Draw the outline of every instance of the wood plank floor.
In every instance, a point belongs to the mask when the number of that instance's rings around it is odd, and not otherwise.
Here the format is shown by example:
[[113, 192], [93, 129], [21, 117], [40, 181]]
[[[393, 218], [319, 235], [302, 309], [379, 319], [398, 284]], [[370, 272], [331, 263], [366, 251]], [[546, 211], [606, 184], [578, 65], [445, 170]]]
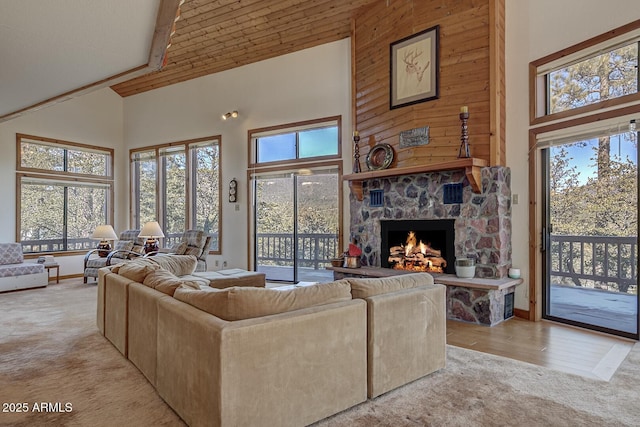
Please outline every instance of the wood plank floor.
[[447, 320], [447, 344], [510, 358], [537, 365], [590, 378], [608, 381], [625, 358], [635, 343], [634, 341], [547, 321], [533, 322], [517, 318], [512, 319], [492, 327], [470, 324], [452, 320]]

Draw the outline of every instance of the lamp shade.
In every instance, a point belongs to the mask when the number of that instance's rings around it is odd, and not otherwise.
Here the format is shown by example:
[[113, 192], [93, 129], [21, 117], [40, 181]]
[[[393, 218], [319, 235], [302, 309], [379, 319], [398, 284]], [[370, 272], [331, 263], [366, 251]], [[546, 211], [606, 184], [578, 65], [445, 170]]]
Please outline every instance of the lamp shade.
[[142, 229], [139, 234], [139, 237], [155, 238], [160, 237], [164, 237], [164, 234], [158, 222], [156, 221], [152, 221], [144, 224]]
[[100, 225], [96, 227], [91, 237], [92, 239], [101, 240], [116, 240], [118, 237], [114, 230], [112, 226], [107, 224], [108, 225]]

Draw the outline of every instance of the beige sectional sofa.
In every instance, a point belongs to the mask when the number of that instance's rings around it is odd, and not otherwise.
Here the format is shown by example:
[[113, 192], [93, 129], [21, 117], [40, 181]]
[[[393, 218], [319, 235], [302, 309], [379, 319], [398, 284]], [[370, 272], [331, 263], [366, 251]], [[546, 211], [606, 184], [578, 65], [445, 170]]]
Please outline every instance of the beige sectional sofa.
[[431, 275], [415, 274], [385, 279], [345, 279], [329, 283], [283, 290], [249, 287], [213, 288], [195, 280], [189, 271], [196, 261], [174, 255], [171, 261], [137, 260], [100, 272], [98, 287], [98, 325], [101, 331], [145, 376], [161, 396], [188, 425], [195, 426], [308, 425], [444, 367], [445, 306], [444, 285], [434, 285]]

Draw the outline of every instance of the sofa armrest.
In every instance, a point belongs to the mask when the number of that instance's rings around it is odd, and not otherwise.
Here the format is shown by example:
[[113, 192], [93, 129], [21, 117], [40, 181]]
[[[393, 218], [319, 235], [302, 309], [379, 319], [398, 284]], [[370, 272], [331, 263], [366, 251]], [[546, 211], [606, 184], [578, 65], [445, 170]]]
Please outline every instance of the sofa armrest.
[[433, 372], [445, 366], [446, 340], [446, 287], [442, 285], [428, 285], [370, 297], [366, 298], [368, 314], [367, 318], [369, 339], [368, 346], [368, 396], [372, 398]]
[[351, 300], [258, 318], [227, 322], [172, 298], [158, 301], [158, 351], [156, 381], [159, 394], [189, 425], [285, 425], [294, 420], [301, 425], [307, 425], [366, 400], [366, 304], [361, 300]]

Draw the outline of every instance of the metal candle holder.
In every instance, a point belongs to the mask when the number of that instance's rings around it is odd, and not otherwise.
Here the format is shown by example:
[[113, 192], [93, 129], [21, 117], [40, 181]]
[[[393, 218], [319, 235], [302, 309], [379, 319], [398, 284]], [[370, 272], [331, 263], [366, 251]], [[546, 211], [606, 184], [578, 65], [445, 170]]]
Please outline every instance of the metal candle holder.
[[467, 124], [469, 116], [469, 112], [461, 112], [459, 115], [461, 122], [461, 145], [460, 145], [458, 158], [471, 158], [470, 152], [468, 138], [469, 140], [468, 131], [468, 126]]
[[359, 158], [359, 148], [358, 144], [360, 140], [359, 136], [358, 131], [354, 131], [353, 135], [354, 147], [354, 154], [353, 173], [360, 173], [361, 171], [360, 163]]

